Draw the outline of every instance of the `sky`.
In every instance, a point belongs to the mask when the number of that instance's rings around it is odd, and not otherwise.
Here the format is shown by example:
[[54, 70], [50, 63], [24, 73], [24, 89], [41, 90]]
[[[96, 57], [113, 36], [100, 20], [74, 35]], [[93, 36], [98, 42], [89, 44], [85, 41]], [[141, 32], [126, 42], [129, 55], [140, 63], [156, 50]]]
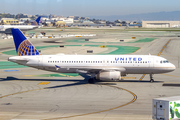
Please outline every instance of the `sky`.
[[4, 13], [19, 14], [17, 13], [32, 14], [34, 15], [39, 14], [52, 14], [66, 16], [101, 16], [120, 15], [124, 15], [135, 14], [146, 13], [159, 12], [166, 11], [164, 12], [173, 11], [180, 11], [180, 0], [0, 0], [0, 13]]

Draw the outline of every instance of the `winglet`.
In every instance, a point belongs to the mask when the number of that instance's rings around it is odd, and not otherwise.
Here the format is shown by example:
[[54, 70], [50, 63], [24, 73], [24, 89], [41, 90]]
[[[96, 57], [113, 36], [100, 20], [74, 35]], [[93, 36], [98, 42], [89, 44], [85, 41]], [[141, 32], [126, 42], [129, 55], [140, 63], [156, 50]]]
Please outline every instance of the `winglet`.
[[27, 39], [21, 31], [17, 28], [13, 28], [11, 29], [14, 41], [15, 47], [16, 47], [16, 51], [19, 56], [32, 55], [40, 55], [39, 53], [32, 44], [28, 39], [27, 41]]

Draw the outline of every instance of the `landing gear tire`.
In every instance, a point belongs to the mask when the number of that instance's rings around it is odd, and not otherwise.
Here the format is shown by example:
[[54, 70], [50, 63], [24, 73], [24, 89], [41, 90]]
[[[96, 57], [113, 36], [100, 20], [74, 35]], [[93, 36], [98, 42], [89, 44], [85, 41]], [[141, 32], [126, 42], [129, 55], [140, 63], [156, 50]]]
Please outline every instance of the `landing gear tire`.
[[154, 79], [151, 79], [150, 82], [153, 83], [154, 81]]
[[150, 74], [150, 82], [153, 83], [154, 82], [153, 75], [154, 74]]
[[95, 83], [95, 79], [94, 78], [90, 78], [88, 81], [89, 84], [94, 84]]

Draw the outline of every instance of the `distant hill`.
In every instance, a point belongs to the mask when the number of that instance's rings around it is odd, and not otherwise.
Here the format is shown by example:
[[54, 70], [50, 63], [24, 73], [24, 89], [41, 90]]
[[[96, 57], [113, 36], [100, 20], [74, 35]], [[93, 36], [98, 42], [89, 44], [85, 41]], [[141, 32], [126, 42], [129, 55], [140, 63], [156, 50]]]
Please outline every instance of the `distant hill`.
[[92, 20], [93, 18], [98, 19], [105, 20], [114, 21], [118, 19], [122, 20], [122, 21], [126, 20], [133, 21], [133, 20], [140, 21], [144, 20], [148, 21], [163, 20], [161, 21], [167, 20], [176, 21], [180, 21], [180, 11], [174, 11], [170, 12], [162, 12], [150, 13], [136, 14], [124, 15], [120, 15], [104, 16], [89, 16]]

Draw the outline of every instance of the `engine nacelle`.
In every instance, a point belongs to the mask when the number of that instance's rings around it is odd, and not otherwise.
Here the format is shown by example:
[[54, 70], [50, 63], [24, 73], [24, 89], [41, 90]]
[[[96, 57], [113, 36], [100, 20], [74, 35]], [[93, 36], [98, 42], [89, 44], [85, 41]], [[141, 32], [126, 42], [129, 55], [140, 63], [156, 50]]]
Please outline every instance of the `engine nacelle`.
[[111, 80], [116, 81], [121, 79], [121, 72], [117, 71], [108, 71], [106, 72], [105, 70], [104, 72], [100, 72], [100, 73], [96, 75], [96, 79], [101, 80]]

